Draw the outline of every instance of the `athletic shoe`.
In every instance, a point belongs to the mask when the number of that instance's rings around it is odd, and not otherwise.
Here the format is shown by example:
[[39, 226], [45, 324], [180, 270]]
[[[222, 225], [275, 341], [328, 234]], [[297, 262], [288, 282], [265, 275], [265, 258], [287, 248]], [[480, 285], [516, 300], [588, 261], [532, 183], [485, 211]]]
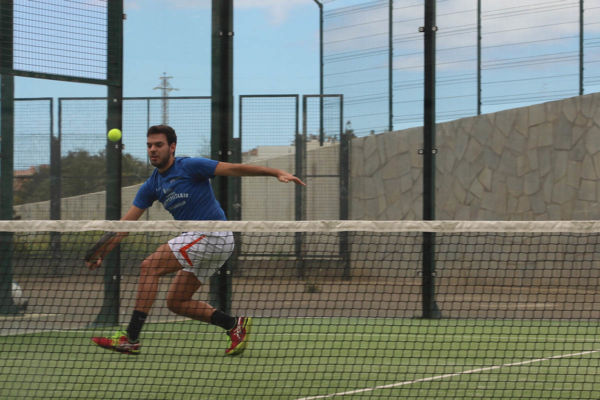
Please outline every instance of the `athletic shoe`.
[[91, 340], [99, 346], [106, 349], [112, 350], [123, 353], [130, 354], [139, 354], [140, 344], [139, 342], [133, 343], [130, 342], [125, 331], [118, 331], [111, 337], [93, 337]]
[[238, 317], [236, 326], [227, 332], [231, 342], [230, 347], [224, 352], [228, 355], [234, 355], [241, 354], [246, 348], [249, 337], [251, 321], [251, 318], [247, 317]]

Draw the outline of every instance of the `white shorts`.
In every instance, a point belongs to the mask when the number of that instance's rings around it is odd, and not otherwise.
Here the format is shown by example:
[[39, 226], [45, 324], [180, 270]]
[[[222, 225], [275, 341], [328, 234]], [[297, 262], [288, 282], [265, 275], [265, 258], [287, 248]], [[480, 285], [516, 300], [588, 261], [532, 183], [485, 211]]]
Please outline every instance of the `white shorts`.
[[168, 241], [168, 243], [173, 253], [182, 266], [184, 271], [193, 273], [201, 282], [205, 282], [222, 266], [232, 253], [234, 248], [234, 238], [232, 232], [186, 232]]

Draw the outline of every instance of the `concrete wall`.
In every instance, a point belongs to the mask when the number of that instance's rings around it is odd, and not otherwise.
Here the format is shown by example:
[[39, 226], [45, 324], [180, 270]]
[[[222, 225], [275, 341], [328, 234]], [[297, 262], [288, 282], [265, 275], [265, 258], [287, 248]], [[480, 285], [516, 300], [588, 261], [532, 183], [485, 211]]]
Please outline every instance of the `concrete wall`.
[[[77, 196], [63, 198], [61, 202], [61, 217], [65, 220], [101, 220], [105, 219], [105, 210], [106, 196], [104, 191]], [[50, 201], [38, 202], [15, 206], [15, 214], [25, 220], [44, 220], [50, 218]], [[145, 214], [142, 218], [144, 219], [157, 220], [172, 219], [169, 213], [164, 209], [160, 203], [156, 202]], [[131, 205], [134, 197], [141, 184], [123, 188], [122, 193], [122, 206], [123, 214]]]

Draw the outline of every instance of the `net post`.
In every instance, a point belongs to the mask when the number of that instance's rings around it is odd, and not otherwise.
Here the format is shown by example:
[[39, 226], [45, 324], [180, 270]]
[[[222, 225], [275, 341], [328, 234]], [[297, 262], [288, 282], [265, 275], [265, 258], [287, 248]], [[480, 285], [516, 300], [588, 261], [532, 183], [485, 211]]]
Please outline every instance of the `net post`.
[[[107, 54], [107, 77], [109, 83], [107, 89], [108, 98], [107, 109], [107, 131], [114, 128], [122, 129], [122, 109], [123, 97], [122, 92], [123, 68], [123, 1], [112, 1], [108, 3], [107, 15], [107, 41], [108, 45]], [[121, 272], [120, 267], [120, 246], [118, 246], [104, 259], [104, 298], [102, 308], [91, 326], [109, 326], [118, 325], [119, 321]], [[122, 161], [122, 140], [113, 143], [107, 139], [106, 150], [106, 220], [117, 220], [121, 218], [121, 183]]]
[[[0, 219], [10, 221], [13, 217], [13, 178], [14, 148], [14, 79], [11, 73], [13, 66], [13, 1], [0, 1], [0, 125], [1, 145], [0, 176]], [[17, 314], [20, 310], [15, 305], [12, 299], [13, 266], [12, 259], [13, 234], [6, 232], [0, 232], [0, 314]]]

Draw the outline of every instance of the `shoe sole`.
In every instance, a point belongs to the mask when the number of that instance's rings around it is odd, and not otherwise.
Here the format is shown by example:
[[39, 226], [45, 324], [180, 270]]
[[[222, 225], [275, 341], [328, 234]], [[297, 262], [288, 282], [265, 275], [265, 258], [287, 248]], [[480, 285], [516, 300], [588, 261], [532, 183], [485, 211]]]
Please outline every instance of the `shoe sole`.
[[139, 355], [140, 353], [140, 351], [138, 350], [130, 350], [112, 349], [115, 351], [123, 354], [134, 355]]
[[103, 346], [99, 344], [92, 340], [92, 342], [102, 349], [113, 351], [123, 354], [135, 355], [139, 355], [140, 353], [139, 349], [137, 350], [120, 349], [110, 346]]
[[244, 338], [240, 344], [234, 349], [230, 352], [225, 354], [228, 355], [238, 355], [242, 353], [246, 348], [247, 347], [247, 343], [249, 339], [251, 323], [252, 319], [250, 318], [246, 318], [245, 322], [244, 327], [246, 330], [246, 334]]

